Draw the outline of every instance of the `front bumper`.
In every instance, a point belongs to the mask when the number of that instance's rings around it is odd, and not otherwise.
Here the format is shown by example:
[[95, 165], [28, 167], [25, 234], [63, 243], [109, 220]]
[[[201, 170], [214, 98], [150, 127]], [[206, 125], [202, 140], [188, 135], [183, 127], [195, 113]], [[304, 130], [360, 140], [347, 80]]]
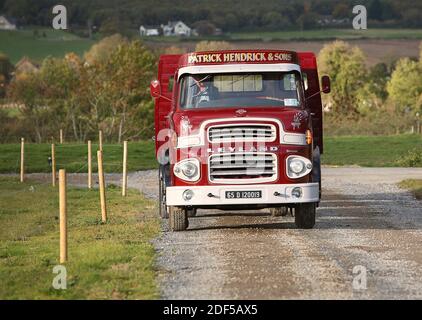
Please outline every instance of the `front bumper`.
[[[200, 186], [166, 187], [166, 200], [168, 206], [197, 206], [230, 205], [259, 204], [283, 204], [300, 203], [319, 202], [319, 183], [306, 183], [302, 184], [279, 184], [257, 185], [229, 185], [207, 186]], [[226, 191], [262, 191], [262, 198], [244, 199], [226, 199]], [[191, 200], [184, 200], [182, 194], [187, 189], [193, 190], [194, 195]], [[298, 198], [293, 197], [291, 193], [296, 186], [302, 188], [302, 196]]]

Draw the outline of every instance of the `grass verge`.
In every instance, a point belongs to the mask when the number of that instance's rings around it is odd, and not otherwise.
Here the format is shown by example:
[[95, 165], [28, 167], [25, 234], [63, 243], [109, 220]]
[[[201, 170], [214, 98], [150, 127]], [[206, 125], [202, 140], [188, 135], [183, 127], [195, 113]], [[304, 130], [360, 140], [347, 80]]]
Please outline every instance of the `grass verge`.
[[[87, 144], [66, 144], [60, 145], [56, 145], [56, 156], [57, 168], [66, 168], [67, 172], [87, 172]], [[153, 141], [144, 141], [138, 142], [128, 143], [128, 171], [134, 171], [148, 169], [157, 168], [157, 162], [155, 158], [155, 145]], [[48, 158], [51, 153], [51, 144], [38, 144], [26, 143], [25, 148], [25, 169], [27, 173], [51, 172], [51, 169], [48, 162]], [[20, 144], [0, 144], [0, 173], [15, 173], [19, 172]], [[106, 173], [112, 173], [121, 172], [122, 169], [123, 145], [119, 144], [107, 144], [103, 145], [104, 157], [104, 169]], [[92, 148], [93, 159], [92, 160], [94, 173], [97, 170], [97, 163], [96, 152], [99, 146], [93, 143]]]
[[408, 189], [414, 193], [416, 198], [419, 200], [422, 200], [422, 180], [410, 179], [409, 180], [405, 180], [400, 183], [399, 186], [402, 188]]
[[405, 135], [379, 136], [350, 136], [326, 137], [324, 141], [324, 154], [322, 158], [322, 163], [326, 165], [337, 165], [342, 166], [351, 165], [355, 165], [367, 167], [390, 167], [401, 166], [400, 159], [414, 149], [422, 146], [422, 135]]
[[29, 182], [22, 184], [12, 178], [0, 178], [0, 299], [151, 299], [159, 297], [155, 281], [154, 252], [150, 240], [158, 234], [160, 229], [159, 221], [155, 216], [155, 204], [143, 198], [137, 191], [131, 190], [126, 198], [121, 197], [119, 188], [107, 189], [107, 196], [109, 212], [109, 223], [101, 224], [98, 191], [73, 188], [68, 189], [68, 234], [69, 260], [66, 264], [67, 272], [67, 290], [55, 290], [52, 286], [53, 276], [53, 266], [58, 265], [59, 249], [58, 190], [46, 185]]

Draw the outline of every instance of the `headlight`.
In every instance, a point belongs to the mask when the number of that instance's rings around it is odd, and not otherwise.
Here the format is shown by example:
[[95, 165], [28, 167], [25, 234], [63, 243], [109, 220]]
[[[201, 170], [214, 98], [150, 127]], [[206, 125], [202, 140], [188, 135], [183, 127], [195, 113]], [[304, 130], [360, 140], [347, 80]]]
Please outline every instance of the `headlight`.
[[186, 162], [181, 165], [182, 174], [183, 173], [186, 177], [190, 178], [192, 178], [197, 174], [198, 170], [198, 167], [192, 162]]
[[294, 160], [290, 161], [289, 167], [290, 171], [291, 171], [296, 174], [300, 174], [305, 168], [305, 162], [299, 159], [292, 159]]
[[312, 169], [312, 164], [310, 160], [304, 157], [300, 156], [289, 156], [286, 160], [286, 171], [288, 177], [294, 179], [303, 177], [310, 173]]
[[194, 158], [190, 158], [190, 159], [183, 160], [178, 163], [174, 166], [174, 172], [175, 176], [183, 180], [193, 182], [198, 181], [200, 178], [200, 163], [198, 159]]

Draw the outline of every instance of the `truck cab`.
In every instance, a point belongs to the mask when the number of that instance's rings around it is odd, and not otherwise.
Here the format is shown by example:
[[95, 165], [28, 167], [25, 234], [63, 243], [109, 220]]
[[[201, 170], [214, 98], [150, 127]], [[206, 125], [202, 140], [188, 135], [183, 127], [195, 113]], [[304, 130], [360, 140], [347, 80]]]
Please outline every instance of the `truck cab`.
[[190, 218], [196, 214], [197, 209], [207, 209], [236, 210], [269, 208], [273, 216], [285, 215], [288, 211], [294, 212], [296, 227], [301, 228], [312, 228], [315, 223], [316, 208], [321, 198], [321, 181], [320, 158], [323, 151], [322, 109], [321, 92], [330, 93], [330, 82], [327, 76], [322, 77], [322, 91], [320, 85], [315, 54], [306, 52], [302, 53], [282, 50], [231, 50], [227, 51], [196, 52], [180, 55], [162, 55], [159, 60], [158, 79], [151, 82], [150, 90], [155, 102], [156, 157], [159, 163], [160, 215], [164, 218], [169, 218], [170, 229], [174, 231], [187, 230]]

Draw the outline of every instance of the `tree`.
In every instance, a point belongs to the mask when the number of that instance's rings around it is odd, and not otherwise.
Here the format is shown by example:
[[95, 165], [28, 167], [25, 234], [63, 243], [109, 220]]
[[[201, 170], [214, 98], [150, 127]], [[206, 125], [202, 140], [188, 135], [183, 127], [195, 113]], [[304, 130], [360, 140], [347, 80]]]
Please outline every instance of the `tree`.
[[297, 23], [299, 26], [301, 30], [306, 30], [311, 29], [315, 27], [317, 22], [318, 16], [316, 13], [311, 12], [307, 12], [299, 16], [298, 20], [297, 18]]
[[378, 97], [383, 101], [387, 100], [388, 94], [386, 86], [391, 76], [391, 73], [386, 63], [378, 63], [370, 69], [368, 76], [368, 82], [370, 87], [370, 91], [374, 93], [374, 95]]
[[114, 17], [110, 17], [101, 24], [100, 31], [102, 34], [109, 35], [115, 34], [120, 32], [120, 21], [115, 15]]
[[390, 73], [388, 67], [385, 63], [379, 63], [374, 66], [370, 68], [365, 82], [362, 87], [358, 92], [358, 100], [357, 109], [360, 115], [366, 115], [372, 112], [382, 111], [382, 110], [386, 111], [386, 101], [388, 97], [386, 86], [388, 81], [390, 77]]
[[22, 105], [23, 107], [21, 110], [24, 117], [33, 128], [35, 133], [35, 139], [38, 143], [42, 142], [44, 136], [46, 136], [46, 129], [52, 118], [51, 116], [52, 112], [44, 104], [42, 97], [43, 87], [39, 73], [29, 73], [31, 74], [26, 74], [12, 81], [7, 92], [8, 97], [13, 101]]
[[330, 75], [332, 82], [332, 94], [326, 97], [326, 102], [332, 106], [333, 111], [339, 115], [349, 114], [352, 115], [357, 113], [358, 95], [359, 91], [366, 82], [366, 75], [365, 57], [362, 51], [357, 47], [352, 47], [344, 41], [336, 41], [335, 42], [325, 45], [320, 52], [318, 57], [320, 73]]
[[108, 44], [115, 42], [106, 42], [110, 51], [103, 55], [104, 43], [92, 50], [93, 63], [89, 64], [82, 60], [75, 54], [71, 53], [62, 58], [46, 58], [37, 72], [23, 73], [15, 76], [8, 91], [8, 96], [11, 101], [21, 104], [23, 118], [30, 123], [35, 140], [39, 142], [57, 132], [59, 128], [70, 129], [76, 141], [84, 141], [95, 134], [99, 128], [103, 129], [107, 139], [122, 141], [123, 137], [130, 139], [152, 137], [154, 128], [154, 109], [152, 100], [149, 94], [149, 84], [156, 74], [156, 56], [139, 42], [124, 42], [116, 46]]
[[290, 22], [289, 22], [288, 18], [277, 12], [267, 12], [263, 17], [263, 22], [265, 26], [271, 29], [285, 28], [285, 27], [289, 26]]
[[419, 62], [413, 61], [408, 58], [404, 58], [399, 60], [393, 73], [390, 80], [387, 85], [387, 90], [391, 99], [396, 105], [397, 110], [403, 113], [420, 111], [418, 107], [418, 101], [422, 93], [422, 80], [420, 76], [422, 71], [422, 67]]
[[[119, 143], [124, 136], [128, 138], [136, 138], [153, 131], [153, 108], [148, 88], [150, 82], [154, 77], [156, 73], [156, 58], [140, 41], [136, 41], [119, 46], [111, 55], [104, 68], [105, 74], [105, 88], [108, 95], [108, 101], [110, 102], [111, 114], [109, 121], [109, 128], [112, 130], [117, 127], [117, 134]], [[112, 135], [112, 131], [108, 130], [108, 134]]]
[[230, 12], [231, 13], [226, 14], [223, 19], [224, 23], [222, 27], [227, 29], [228, 30], [234, 30], [238, 28], [239, 22], [238, 17], [234, 14]]
[[127, 38], [124, 37], [119, 34], [115, 34], [104, 38], [102, 40], [92, 46], [89, 51], [84, 54], [84, 58], [87, 63], [91, 65], [97, 63], [101, 63], [107, 60], [112, 52], [120, 45], [122, 45], [128, 42]]
[[344, 3], [340, 3], [335, 6], [335, 7], [332, 14], [334, 18], [336, 18], [340, 19], [349, 17], [351, 12], [352, 12], [351, 8], [346, 4]]
[[402, 22], [404, 26], [413, 28], [418, 27], [422, 25], [421, 19], [422, 21], [422, 14], [420, 10], [414, 10], [414, 8], [412, 7], [408, 7], [410, 8], [404, 10], [401, 14], [402, 18]]
[[214, 35], [215, 33], [216, 28], [214, 24], [209, 21], [205, 20], [202, 20], [195, 23], [194, 26], [196, 29], [196, 30], [200, 36], [207, 36]]
[[380, 1], [381, 0], [371, 0], [368, 7], [368, 19], [379, 20], [377, 21], [382, 20], [382, 5]]
[[6, 92], [6, 88], [11, 78], [11, 77], [14, 67], [7, 56], [1, 53], [0, 54], [0, 98], [4, 97]]

